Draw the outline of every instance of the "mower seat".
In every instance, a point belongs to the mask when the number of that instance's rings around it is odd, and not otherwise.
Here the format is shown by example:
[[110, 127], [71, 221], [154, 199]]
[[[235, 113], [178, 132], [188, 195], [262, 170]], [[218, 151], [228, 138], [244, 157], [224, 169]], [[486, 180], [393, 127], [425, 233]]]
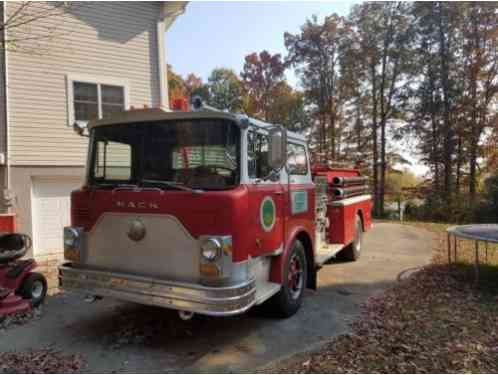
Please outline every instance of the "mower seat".
[[14, 233], [0, 233], [0, 263], [8, 263], [12, 261], [20, 258], [25, 255], [27, 251], [31, 246], [31, 241], [30, 237], [24, 234]]

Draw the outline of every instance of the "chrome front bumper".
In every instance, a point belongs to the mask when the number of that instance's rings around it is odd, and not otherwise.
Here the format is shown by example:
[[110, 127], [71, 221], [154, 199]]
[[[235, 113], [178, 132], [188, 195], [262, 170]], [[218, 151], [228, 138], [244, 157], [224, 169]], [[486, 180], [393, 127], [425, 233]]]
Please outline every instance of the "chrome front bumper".
[[256, 303], [256, 287], [254, 279], [237, 285], [226, 287], [207, 287], [195, 284], [180, 283], [126, 274], [78, 268], [73, 268], [69, 262], [59, 267], [59, 283], [62, 290], [73, 291], [94, 295], [112, 297], [118, 299], [142, 304], [158, 306], [180, 310], [190, 311], [202, 314], [216, 316], [227, 316], [239, 314], [246, 311]]

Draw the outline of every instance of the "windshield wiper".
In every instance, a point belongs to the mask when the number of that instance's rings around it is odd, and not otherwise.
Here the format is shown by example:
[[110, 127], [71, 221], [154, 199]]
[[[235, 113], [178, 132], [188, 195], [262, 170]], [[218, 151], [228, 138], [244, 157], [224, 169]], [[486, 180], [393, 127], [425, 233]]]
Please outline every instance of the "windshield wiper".
[[141, 181], [142, 183], [146, 183], [164, 185], [168, 187], [175, 188], [179, 190], [182, 190], [194, 193], [199, 194], [204, 192], [204, 190], [191, 188], [180, 183], [172, 181], [161, 180], [143, 179]]
[[118, 189], [122, 189], [124, 190], [129, 189], [131, 190], [135, 189], [139, 189], [139, 186], [135, 184], [129, 184], [111, 183], [99, 182], [95, 182], [94, 186], [99, 187], [111, 188]]

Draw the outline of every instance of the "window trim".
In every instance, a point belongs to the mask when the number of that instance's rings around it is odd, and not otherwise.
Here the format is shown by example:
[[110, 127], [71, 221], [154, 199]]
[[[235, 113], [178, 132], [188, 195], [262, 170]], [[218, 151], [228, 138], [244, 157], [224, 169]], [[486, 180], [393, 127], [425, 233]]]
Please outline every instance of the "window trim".
[[66, 74], [67, 105], [68, 121], [67, 126], [72, 127], [75, 122], [74, 103], [74, 82], [79, 82], [93, 84], [97, 85], [98, 105], [98, 110], [99, 118], [102, 118], [102, 106], [101, 85], [107, 85], [124, 87], [124, 109], [129, 110], [129, 100], [130, 84], [128, 79], [125, 79], [113, 77], [106, 77], [89, 75], [73, 74]]

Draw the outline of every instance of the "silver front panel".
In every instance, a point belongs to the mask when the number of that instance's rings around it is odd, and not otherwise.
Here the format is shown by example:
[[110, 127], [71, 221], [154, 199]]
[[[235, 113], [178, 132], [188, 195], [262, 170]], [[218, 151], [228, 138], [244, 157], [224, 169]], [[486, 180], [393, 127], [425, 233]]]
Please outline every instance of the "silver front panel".
[[[87, 235], [87, 246], [84, 263], [92, 268], [103, 269], [171, 280], [190, 282], [198, 282], [200, 278], [199, 272], [200, 250], [198, 242], [174, 216], [168, 215], [152, 214], [146, 215], [111, 213], [105, 213]], [[133, 235], [139, 221], [145, 230], [144, 237]]]

